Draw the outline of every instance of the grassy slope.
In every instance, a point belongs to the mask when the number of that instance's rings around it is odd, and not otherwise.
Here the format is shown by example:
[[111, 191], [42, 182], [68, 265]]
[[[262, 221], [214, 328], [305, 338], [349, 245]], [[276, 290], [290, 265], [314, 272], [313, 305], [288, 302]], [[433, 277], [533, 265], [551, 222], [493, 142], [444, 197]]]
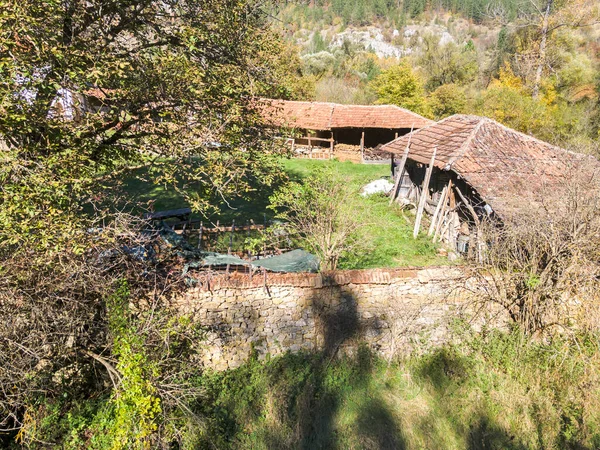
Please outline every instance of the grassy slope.
[[332, 359], [327, 355], [304, 354], [288, 355], [263, 363], [251, 362], [237, 370], [205, 377], [204, 382], [209, 397], [202, 412], [208, 417], [209, 430], [195, 444], [206, 449], [209, 441], [218, 448], [255, 449], [285, 448], [336, 449], [585, 449], [600, 448], [600, 395], [598, 337], [583, 338], [576, 344], [562, 340], [549, 345], [530, 342], [515, 333], [510, 335], [496, 334], [475, 338], [467, 345], [454, 345], [417, 356], [390, 365], [364, 351], [352, 358]]
[[[360, 257], [341, 260], [341, 268], [360, 268], [393, 267], [411, 265], [419, 266], [433, 264], [444, 264], [448, 261], [436, 256], [436, 246], [432, 244], [430, 240], [422, 237], [416, 240], [412, 239], [414, 215], [404, 212], [396, 207], [389, 207], [389, 200], [386, 196], [374, 195], [367, 198], [360, 197], [362, 209], [357, 209], [357, 213], [361, 214], [361, 222], [366, 224], [365, 234], [371, 251], [366, 252]], [[361, 187], [373, 180], [390, 175], [389, 165], [362, 165], [349, 162], [307, 160], [293, 159], [286, 161], [285, 167], [291, 178], [301, 178], [317, 167], [331, 165], [348, 183], [358, 193]]]
[[[340, 263], [340, 268], [364, 268], [405, 266], [409, 265], [418, 266], [448, 263], [445, 259], [436, 256], [436, 247], [428, 239], [421, 237], [415, 241], [412, 237], [413, 214], [401, 211], [398, 207], [389, 207], [387, 198], [383, 196], [374, 196], [364, 199], [358, 196], [358, 192], [364, 184], [384, 176], [389, 176], [389, 165], [364, 165], [347, 162], [292, 159], [283, 161], [284, 167], [291, 179], [300, 180], [319, 166], [331, 166], [357, 191], [357, 201], [361, 202], [361, 222], [366, 224], [365, 232], [369, 251], [362, 253], [360, 257], [347, 258]], [[186, 206], [184, 199], [175, 192], [149, 183], [143, 171], [124, 180], [123, 187], [131, 201], [142, 203], [153, 202], [156, 211], [180, 208]], [[267, 209], [269, 192], [257, 190], [251, 199], [238, 199], [231, 202], [232, 209], [223, 203], [219, 212], [209, 218], [212, 222], [230, 223], [234, 219], [240, 225], [251, 219], [258, 223], [262, 223], [265, 217], [270, 220], [274, 213]]]

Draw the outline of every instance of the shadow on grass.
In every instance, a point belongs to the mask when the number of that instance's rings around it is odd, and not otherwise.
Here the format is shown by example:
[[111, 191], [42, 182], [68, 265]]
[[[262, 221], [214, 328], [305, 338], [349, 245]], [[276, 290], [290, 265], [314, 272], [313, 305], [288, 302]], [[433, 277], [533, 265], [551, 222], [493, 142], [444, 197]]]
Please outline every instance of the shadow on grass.
[[[417, 358], [410, 372], [417, 385], [428, 390], [428, 394], [420, 398], [428, 403], [419, 409], [426, 414], [400, 409], [413, 405], [406, 399], [394, 400], [386, 396], [397, 397], [387, 375], [389, 370], [406, 373], [406, 368], [385, 365], [367, 347], [358, 345], [364, 334], [376, 332], [377, 324], [360, 319], [356, 299], [349, 290], [339, 286], [324, 286], [312, 300], [313, 315], [322, 340], [319, 352], [288, 353], [280, 357], [261, 362], [255, 359], [236, 370], [217, 375], [208, 391], [213, 395], [205, 403], [204, 416], [210, 418], [209, 442], [197, 448], [276, 449], [348, 449], [465, 448], [471, 450], [522, 450], [529, 448], [523, 436], [515, 436], [501, 423], [486, 399], [469, 406], [469, 411], [458, 411], [460, 388], [471, 382], [475, 368], [473, 360], [451, 347], [440, 348]], [[403, 429], [403, 424], [411, 423], [411, 429]]]
[[[528, 447], [494, 420], [487, 412], [484, 405], [476, 405], [476, 413], [471, 418], [471, 423], [461, 423], [461, 411], [456, 411], [456, 406], [452, 401], [453, 391], [459, 388], [463, 383], [467, 383], [474, 368], [471, 360], [449, 347], [442, 347], [423, 357], [417, 371], [417, 377], [423, 382], [433, 388], [432, 397], [435, 404], [433, 410], [437, 414], [442, 415], [452, 426], [455, 435], [464, 437], [467, 450], [524, 450]], [[423, 421], [421, 428], [431, 430], [435, 428], [434, 424], [439, 417], [430, 416]]]
[[[114, 209], [121, 210], [129, 210], [136, 215], [148, 211], [161, 211], [189, 207], [183, 195], [173, 187], [154, 183], [148, 168], [143, 168], [130, 171], [117, 182], [111, 183], [106, 187], [119, 199], [112, 204]], [[233, 220], [242, 225], [251, 220], [258, 224], [262, 224], [266, 220], [272, 220], [273, 212], [267, 209], [269, 202], [269, 197], [282, 180], [273, 185], [267, 186], [258, 178], [251, 176], [248, 180], [250, 192], [240, 193], [239, 197], [231, 198], [226, 202], [220, 197], [215, 195], [203, 185], [191, 183], [185, 184], [181, 181], [177, 183], [179, 189], [198, 194], [204, 198], [209, 198], [211, 202], [217, 209], [204, 218], [209, 222], [214, 222], [218, 220], [222, 223], [230, 224]]]

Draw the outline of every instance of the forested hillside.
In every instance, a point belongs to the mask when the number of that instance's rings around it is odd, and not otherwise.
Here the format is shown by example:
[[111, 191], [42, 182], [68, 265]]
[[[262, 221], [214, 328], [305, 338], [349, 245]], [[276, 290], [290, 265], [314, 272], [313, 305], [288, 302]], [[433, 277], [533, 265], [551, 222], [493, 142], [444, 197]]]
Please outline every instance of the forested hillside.
[[289, 3], [277, 10], [275, 25], [286, 37], [292, 51], [300, 55], [290, 63], [302, 77], [295, 94], [297, 98], [346, 103], [395, 103], [435, 119], [458, 113], [486, 115], [516, 129], [556, 144], [592, 153], [597, 152], [600, 120], [598, 97], [600, 86], [600, 4], [590, 0], [467, 0], [407, 0], [400, 2], [381, 0], [335, 0], [330, 2]]

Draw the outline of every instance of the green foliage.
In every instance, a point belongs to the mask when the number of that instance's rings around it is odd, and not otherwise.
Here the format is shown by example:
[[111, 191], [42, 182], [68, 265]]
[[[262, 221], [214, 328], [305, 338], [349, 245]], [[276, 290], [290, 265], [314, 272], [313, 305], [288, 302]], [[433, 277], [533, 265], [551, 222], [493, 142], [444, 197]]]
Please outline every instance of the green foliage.
[[314, 32], [311, 41], [310, 49], [310, 53], [317, 53], [323, 51], [327, 49], [327, 45], [320, 32]]
[[299, 183], [293, 181], [285, 185], [272, 195], [270, 208], [277, 211], [276, 217], [284, 221], [286, 227], [292, 235], [298, 238], [303, 248], [313, 253], [320, 259], [322, 270], [334, 270], [342, 257], [362, 251], [360, 229], [363, 225], [357, 219], [357, 213], [362, 205], [354, 200], [356, 193], [337, 173], [327, 169], [320, 171], [315, 171]]
[[161, 401], [152, 380], [158, 376], [158, 366], [148, 358], [145, 337], [131, 322], [131, 313], [129, 309], [129, 291], [125, 282], [107, 302], [109, 328], [113, 338], [113, 352], [119, 363], [115, 368], [118, 373], [119, 383], [113, 393], [114, 410], [113, 408], [114, 419], [110, 429], [104, 430], [112, 438], [112, 450], [151, 448], [151, 438], [158, 428], [157, 420], [159, 420], [161, 411]]
[[360, 251], [345, 253], [339, 261], [339, 268], [352, 269], [386, 267], [399, 267], [409, 265], [447, 264], [447, 260], [436, 256], [437, 246], [423, 236], [413, 240], [412, 233], [412, 216], [398, 208], [389, 208], [389, 197], [376, 195], [365, 198], [357, 194], [361, 187], [373, 180], [389, 175], [389, 167], [382, 165], [364, 165], [348, 162], [304, 160], [289, 160], [286, 164], [286, 169], [292, 179], [305, 183], [315, 171], [328, 168], [336, 173], [354, 194], [348, 201], [358, 222], [362, 224], [360, 232], [360, 238], [362, 242]]
[[478, 71], [477, 55], [472, 42], [465, 44], [462, 48], [453, 42], [447, 43], [443, 45], [439, 42], [439, 38], [435, 36], [429, 36], [424, 39], [424, 50], [418, 61], [419, 65], [427, 75], [427, 89], [432, 90], [445, 84], [468, 84], [474, 80]]
[[465, 92], [460, 86], [453, 84], [446, 84], [439, 87], [430, 94], [429, 103], [433, 113], [434, 117], [438, 120], [451, 115], [456, 114], [465, 113], [467, 108], [467, 98]]
[[372, 81], [371, 86], [377, 96], [377, 103], [382, 104], [393, 104], [410, 110], [425, 116], [430, 116], [430, 111], [426, 101], [423, 84], [419, 78], [413, 71], [408, 62], [404, 60], [399, 64], [394, 66], [384, 71]]
[[600, 364], [597, 335], [580, 335], [570, 339], [559, 338], [547, 343], [534, 342], [526, 338], [517, 329], [506, 333], [497, 331], [474, 334], [460, 324], [462, 344], [452, 344], [388, 364], [362, 348], [352, 357], [346, 356], [332, 359], [317, 353], [289, 354], [260, 362], [255, 359], [235, 370], [207, 375], [201, 381], [210, 401], [199, 406], [209, 425], [197, 442], [198, 448], [213, 444], [219, 448], [404, 448], [408, 449], [429, 448], [461, 449], [470, 448], [540, 449], [547, 448], [594, 448], [600, 440], [600, 413], [597, 393], [600, 386], [595, 374]]
[[[137, 1], [128, 3], [82, 2], [26, 1], [3, 0], [0, 5], [0, 134], [6, 145], [0, 147], [3, 164], [0, 173], [0, 247], [23, 248], [22, 243], [46, 250], [72, 245], [79, 228], [90, 226], [81, 210], [83, 204], [111, 196], [103, 184], [114, 170], [123, 170], [132, 163], [152, 166], [154, 179], [166, 184], [182, 178], [198, 186], [192, 193], [181, 191], [195, 209], [207, 209], [216, 197], [244, 191], [246, 177], [257, 175], [273, 149], [264, 133], [257, 133], [259, 122], [250, 99], [257, 95], [277, 95], [283, 72], [276, 70], [285, 54], [252, 1], [226, 2], [220, 0], [171, 4]], [[167, 155], [178, 163], [168, 167], [153, 164], [157, 155]], [[178, 26], [171, 26], [169, 16], [177, 16]], [[270, 177], [268, 169], [261, 176]]]

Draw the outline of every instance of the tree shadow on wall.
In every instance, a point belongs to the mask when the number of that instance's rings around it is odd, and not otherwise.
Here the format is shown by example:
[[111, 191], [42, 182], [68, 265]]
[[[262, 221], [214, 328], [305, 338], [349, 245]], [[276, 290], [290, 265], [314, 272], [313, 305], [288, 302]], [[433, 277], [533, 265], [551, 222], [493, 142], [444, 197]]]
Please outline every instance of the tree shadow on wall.
[[[359, 318], [356, 298], [350, 291], [332, 283], [332, 285], [322, 289], [320, 293], [312, 298], [311, 306], [316, 325], [317, 332], [322, 337], [321, 348], [321, 355], [315, 365], [312, 378], [306, 383], [302, 397], [303, 408], [299, 413], [299, 449], [341, 449], [358, 444], [360, 448], [375, 449], [405, 449], [406, 445], [396, 420], [386, 403], [375, 390], [371, 388], [374, 369], [373, 364], [375, 357], [367, 347], [358, 345], [362, 336], [372, 324]], [[353, 437], [341, 436], [339, 425], [339, 416], [342, 407], [352, 410], [351, 418], [344, 419], [352, 422], [343, 427], [352, 430]], [[350, 391], [359, 392], [360, 399], [349, 398]], [[353, 403], [352, 407], [347, 407], [349, 401]], [[335, 359], [335, 368], [331, 367]]]

